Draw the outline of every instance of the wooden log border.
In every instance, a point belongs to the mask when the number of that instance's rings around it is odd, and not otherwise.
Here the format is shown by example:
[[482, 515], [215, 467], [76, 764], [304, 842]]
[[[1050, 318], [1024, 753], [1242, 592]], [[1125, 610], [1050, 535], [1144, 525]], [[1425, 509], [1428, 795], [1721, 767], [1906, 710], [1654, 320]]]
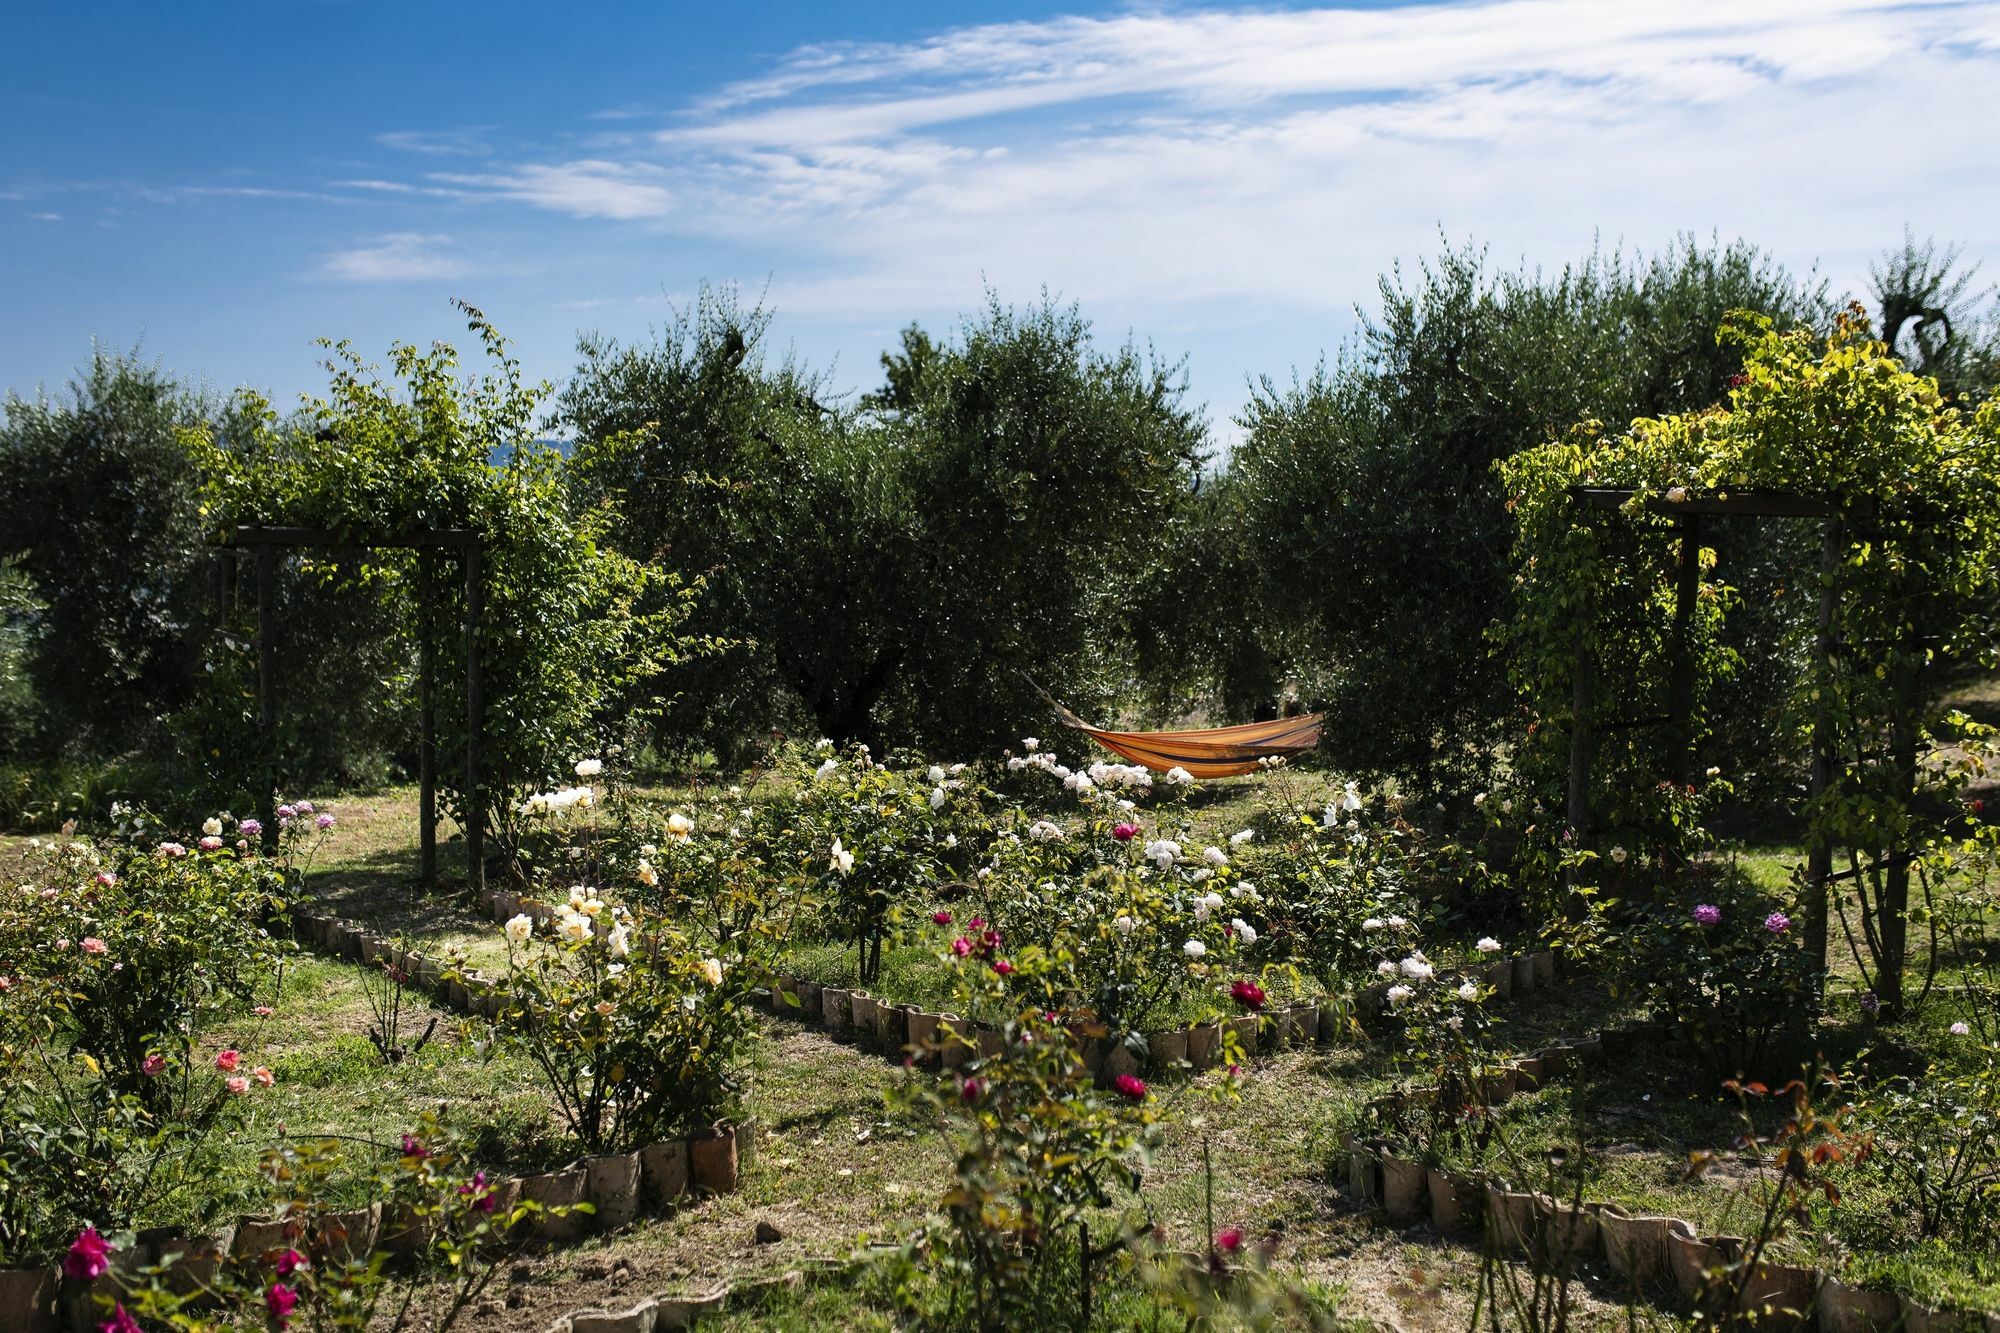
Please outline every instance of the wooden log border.
[[[1427, 1220], [1445, 1234], [1477, 1230], [1517, 1257], [1535, 1250], [1600, 1261], [1636, 1286], [1669, 1280], [1689, 1302], [1702, 1294], [1708, 1268], [1743, 1258], [1745, 1238], [1701, 1235], [1694, 1225], [1680, 1218], [1629, 1215], [1617, 1202], [1589, 1201], [1578, 1207], [1544, 1194], [1511, 1191], [1493, 1174], [1450, 1171], [1396, 1156], [1385, 1141], [1364, 1141], [1344, 1133], [1346, 1191], [1402, 1224]], [[1741, 1310], [1776, 1328], [1804, 1329], [1810, 1320], [1820, 1333], [1951, 1330], [1955, 1333], [2000, 1333], [2000, 1313], [1932, 1309], [1902, 1293], [1852, 1286], [1819, 1269], [1763, 1261], [1744, 1290]], [[1638, 1022], [1556, 1042], [1507, 1066], [1516, 1077], [1487, 1083], [1488, 1105], [1497, 1107], [1575, 1068], [1668, 1034], [1667, 1024]], [[1432, 1089], [1403, 1096], [1435, 1096]]]
[[[523, 1224], [531, 1244], [556, 1245], [623, 1228], [642, 1215], [664, 1212], [685, 1200], [736, 1192], [742, 1167], [753, 1159], [758, 1131], [754, 1117], [707, 1133], [646, 1144], [630, 1153], [583, 1158], [552, 1172], [495, 1176], [493, 1192], [509, 1206], [519, 1196], [560, 1205], [588, 1201], [596, 1212], [533, 1219]], [[408, 950], [360, 924], [294, 907], [289, 914], [297, 942], [323, 955], [370, 966], [386, 959], [403, 971], [407, 985], [457, 1013], [493, 1018], [500, 1010], [500, 988], [473, 970], [457, 974], [449, 963]], [[127, 1275], [179, 1253], [198, 1266], [280, 1247], [288, 1238], [288, 1219], [245, 1216], [204, 1236], [190, 1237], [176, 1227], [142, 1231], [136, 1244], [118, 1256]], [[12, 1333], [54, 1333], [63, 1327], [65, 1312], [90, 1312], [90, 1285], [66, 1281], [57, 1266], [0, 1269], [0, 1328]], [[376, 1205], [341, 1215], [349, 1250], [387, 1249], [392, 1254], [410, 1252], [422, 1239]], [[115, 1273], [106, 1273], [94, 1290], [115, 1292]], [[483, 890], [481, 903], [491, 909], [501, 895]], [[95, 1313], [76, 1327], [96, 1328]]]

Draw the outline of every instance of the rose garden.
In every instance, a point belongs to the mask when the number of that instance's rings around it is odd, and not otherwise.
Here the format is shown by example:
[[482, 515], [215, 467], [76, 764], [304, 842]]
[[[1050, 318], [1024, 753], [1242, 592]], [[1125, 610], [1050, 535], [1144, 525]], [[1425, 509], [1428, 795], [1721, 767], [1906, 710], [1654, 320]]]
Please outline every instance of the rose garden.
[[[744, 349], [697, 320], [651, 351], [595, 346], [556, 408], [570, 445], [536, 443], [547, 403], [475, 310], [485, 367], [468, 381], [451, 349], [396, 348], [386, 375], [334, 346], [328, 395], [287, 416], [254, 397], [182, 412], [156, 431], [189, 536], [173, 635], [189, 682], [133, 706], [145, 743], [43, 753], [5, 771], [0, 944], [0, 1327], [7, 1329], [396, 1329], [1486, 1327], [1761, 1324], [1829, 1329], [2000, 1329], [2000, 831], [1985, 808], [2000, 592], [2000, 407], [1898, 357], [1859, 306], [1759, 314], [1734, 290], [1693, 334], [1714, 390], [1683, 401], [1544, 402], [1475, 472], [1479, 496], [1399, 553], [1288, 537], [1301, 512], [1358, 513], [1281, 487], [1308, 448], [1320, 386], [1266, 398], [1224, 477], [1195, 486], [1185, 418], [1138, 359], [1094, 353], [1072, 315], [994, 310], [947, 347], [907, 335], [882, 399], [837, 422], [790, 366], [743, 379]], [[1016, 679], [1024, 668], [1105, 715], [1182, 725], [1325, 708], [1325, 739], [1212, 779], [1104, 751]], [[101, 364], [74, 408], [10, 402], [10, 456], [129, 391], [133, 367]], [[61, 551], [9, 558], [24, 624], [55, 623]], [[1468, 588], [1459, 536], [1480, 523], [1491, 568]], [[1316, 571], [1347, 603], [1293, 613]]]

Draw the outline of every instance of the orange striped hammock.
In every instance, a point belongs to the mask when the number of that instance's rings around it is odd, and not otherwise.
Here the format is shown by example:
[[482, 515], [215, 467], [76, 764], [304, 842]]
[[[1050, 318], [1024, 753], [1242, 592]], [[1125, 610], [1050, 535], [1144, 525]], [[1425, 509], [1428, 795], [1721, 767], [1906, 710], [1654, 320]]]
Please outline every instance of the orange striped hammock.
[[1035, 685], [1066, 725], [1085, 734], [1107, 749], [1154, 772], [1163, 773], [1177, 767], [1202, 780], [1257, 771], [1262, 759], [1290, 757], [1312, 750], [1318, 745], [1324, 714], [1318, 713], [1212, 729], [1144, 732], [1122, 732], [1091, 726]]

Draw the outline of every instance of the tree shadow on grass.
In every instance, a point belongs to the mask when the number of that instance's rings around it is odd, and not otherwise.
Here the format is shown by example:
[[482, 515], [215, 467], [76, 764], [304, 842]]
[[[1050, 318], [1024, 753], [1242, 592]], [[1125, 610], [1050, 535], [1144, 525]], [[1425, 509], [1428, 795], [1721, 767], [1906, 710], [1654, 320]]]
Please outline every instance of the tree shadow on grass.
[[[462, 839], [438, 844], [440, 875], [437, 885], [426, 887], [419, 882], [416, 856], [406, 849], [383, 849], [333, 867], [315, 871], [308, 879], [308, 891], [318, 905], [387, 933], [432, 934], [445, 931], [484, 930], [491, 925], [477, 910], [462, 872], [464, 849]], [[448, 867], [460, 866], [456, 874]]]

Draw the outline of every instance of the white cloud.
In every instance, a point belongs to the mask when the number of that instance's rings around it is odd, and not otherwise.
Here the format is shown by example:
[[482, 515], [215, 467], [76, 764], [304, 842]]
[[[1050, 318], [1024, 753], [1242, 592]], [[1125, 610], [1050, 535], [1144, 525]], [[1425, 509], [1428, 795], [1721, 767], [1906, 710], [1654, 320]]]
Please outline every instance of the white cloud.
[[32, 212], [27, 215], [30, 219], [54, 223], [64, 221], [64, 215], [57, 212]]
[[329, 255], [321, 268], [326, 276], [355, 282], [388, 282], [428, 280], [463, 276], [468, 270], [464, 263], [450, 253], [451, 238], [447, 236], [405, 232], [382, 235], [367, 243]]
[[557, 164], [528, 164], [505, 173], [489, 174], [433, 173], [431, 180], [525, 203], [577, 217], [626, 220], [661, 216], [669, 211], [674, 199], [662, 182], [665, 174], [659, 167], [642, 163], [627, 164], [602, 160], [582, 160]]
[[1081, 303], [1113, 337], [1129, 327], [1159, 336], [1169, 351], [1194, 347], [1197, 396], [1234, 397], [1246, 372], [1275, 370], [1337, 341], [1384, 271], [1453, 239], [1486, 242], [1495, 263], [1561, 264], [1601, 241], [1656, 250], [1680, 231], [1757, 241], [1798, 271], [1817, 266], [1838, 288], [1862, 282], [1869, 258], [1912, 225], [1969, 243], [1967, 259], [2000, 262], [1984, 221], [2000, 209], [2000, 160], [1988, 128], [2000, 107], [2000, 5], [1981, 0], [1466, 0], [1386, 9], [1159, 10], [960, 27], [910, 42], [827, 44], [793, 51], [761, 74], [660, 114], [665, 128], [623, 137], [572, 136], [577, 158], [349, 184], [353, 189], [519, 205], [569, 218], [636, 222], [622, 250], [603, 242], [593, 283], [619, 265], [642, 287], [661, 276], [765, 279], [772, 307], [828, 334], [858, 365], [873, 365], [858, 331], [975, 308], [986, 284], [1017, 300], [1046, 286]]
[[486, 140], [489, 127], [469, 127], [442, 130], [386, 132], [375, 136], [375, 141], [383, 146], [399, 151], [427, 155], [454, 155], [481, 156], [492, 151]]
[[[1490, 240], [1498, 257], [1561, 261], [1603, 237], [1656, 247], [1680, 229], [1746, 236], [1774, 246], [1799, 268], [1822, 256], [1850, 262], [1895, 239], [1907, 210], [1922, 209], [1919, 225], [1963, 234], [1993, 199], [1991, 146], [1981, 123], [2000, 67], [1991, 7], [1943, 0], [1777, 0], [1751, 5], [1651, 0], [1497, 0], [1382, 10], [1155, 13], [965, 27], [914, 43], [820, 46], [793, 53], [767, 75], [725, 89], [655, 136], [686, 206], [675, 225], [765, 246], [794, 262], [777, 264], [773, 303], [792, 312], [912, 310], [912, 303], [967, 305], [985, 279], [1012, 293], [1048, 282], [1156, 327], [1192, 300], [1248, 322], [1254, 306], [1344, 314], [1393, 260], [1432, 248], [1438, 231]], [[1866, 162], [1867, 189], [1844, 186]]]

